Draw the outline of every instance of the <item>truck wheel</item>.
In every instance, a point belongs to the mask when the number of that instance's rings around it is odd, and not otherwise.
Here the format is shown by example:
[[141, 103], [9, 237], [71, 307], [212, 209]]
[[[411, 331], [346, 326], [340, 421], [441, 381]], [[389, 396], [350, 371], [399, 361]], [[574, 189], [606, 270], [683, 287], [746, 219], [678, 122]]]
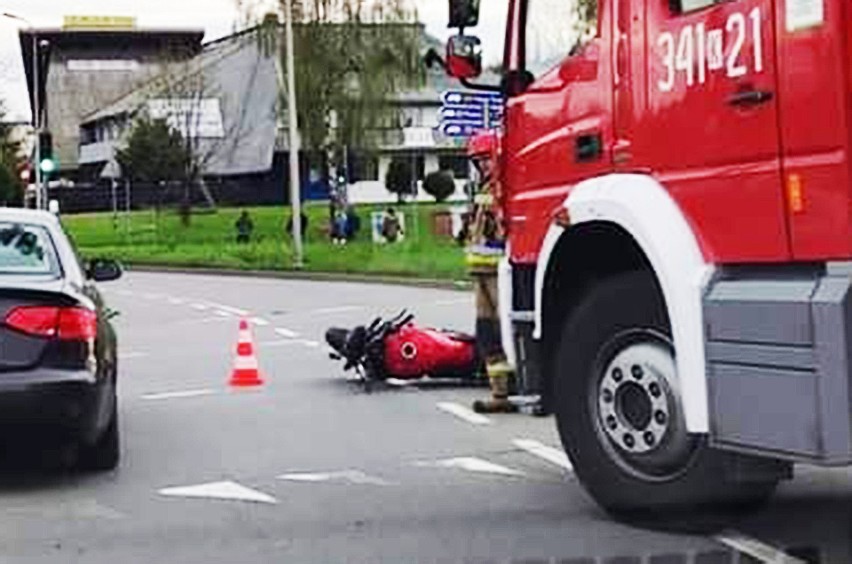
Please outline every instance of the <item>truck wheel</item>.
[[605, 280], [593, 288], [566, 322], [554, 363], [555, 411], [560, 436], [580, 481], [603, 508], [621, 518], [656, 510], [681, 510], [703, 505], [745, 506], [759, 503], [772, 495], [778, 479], [739, 483], [726, 479], [726, 464], [736, 461], [741, 467], [755, 461], [708, 448], [705, 437], [687, 433], [682, 406], [668, 319], [663, 299], [652, 274], [645, 272], [631, 272]]

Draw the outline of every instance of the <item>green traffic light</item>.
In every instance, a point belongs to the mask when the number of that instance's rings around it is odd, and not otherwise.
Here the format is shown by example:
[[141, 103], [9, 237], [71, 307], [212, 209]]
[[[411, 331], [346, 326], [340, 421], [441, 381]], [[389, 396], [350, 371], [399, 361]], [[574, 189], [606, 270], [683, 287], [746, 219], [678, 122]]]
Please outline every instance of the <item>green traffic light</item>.
[[52, 159], [43, 159], [40, 163], [39, 169], [44, 173], [52, 173], [56, 171], [57, 167], [56, 162]]

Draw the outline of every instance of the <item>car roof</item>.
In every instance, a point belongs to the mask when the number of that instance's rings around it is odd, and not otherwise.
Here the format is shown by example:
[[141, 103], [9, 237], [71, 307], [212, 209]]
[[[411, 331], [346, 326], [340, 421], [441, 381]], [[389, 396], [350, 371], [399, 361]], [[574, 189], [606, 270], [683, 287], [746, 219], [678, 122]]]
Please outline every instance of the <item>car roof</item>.
[[47, 227], [59, 227], [58, 218], [53, 214], [47, 211], [18, 208], [10, 208], [0, 207], [0, 222], [5, 222], [24, 223], [44, 226]]

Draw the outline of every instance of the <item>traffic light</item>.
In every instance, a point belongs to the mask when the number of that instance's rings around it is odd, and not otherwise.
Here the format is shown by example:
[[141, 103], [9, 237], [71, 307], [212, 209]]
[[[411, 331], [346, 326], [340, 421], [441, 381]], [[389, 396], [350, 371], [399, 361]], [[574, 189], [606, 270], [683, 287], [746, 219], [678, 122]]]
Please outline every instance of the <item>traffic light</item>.
[[38, 138], [39, 148], [39, 169], [43, 174], [48, 175], [56, 171], [57, 167], [57, 163], [54, 157], [53, 151], [52, 134], [47, 131], [39, 132]]

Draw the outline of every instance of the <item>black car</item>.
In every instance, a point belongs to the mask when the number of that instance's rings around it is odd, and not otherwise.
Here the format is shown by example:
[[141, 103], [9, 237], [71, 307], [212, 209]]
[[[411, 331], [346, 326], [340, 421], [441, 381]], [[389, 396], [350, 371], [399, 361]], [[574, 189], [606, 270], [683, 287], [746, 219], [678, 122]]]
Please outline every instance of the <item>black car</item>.
[[0, 208], [0, 398], [0, 441], [21, 442], [47, 453], [61, 453], [61, 458], [83, 469], [108, 470], [117, 467], [120, 455], [116, 385], [117, 373], [116, 335], [109, 319], [112, 315], [106, 308], [94, 282], [114, 280], [121, 276], [121, 268], [114, 261], [97, 261], [82, 265], [58, 219], [48, 212]]

